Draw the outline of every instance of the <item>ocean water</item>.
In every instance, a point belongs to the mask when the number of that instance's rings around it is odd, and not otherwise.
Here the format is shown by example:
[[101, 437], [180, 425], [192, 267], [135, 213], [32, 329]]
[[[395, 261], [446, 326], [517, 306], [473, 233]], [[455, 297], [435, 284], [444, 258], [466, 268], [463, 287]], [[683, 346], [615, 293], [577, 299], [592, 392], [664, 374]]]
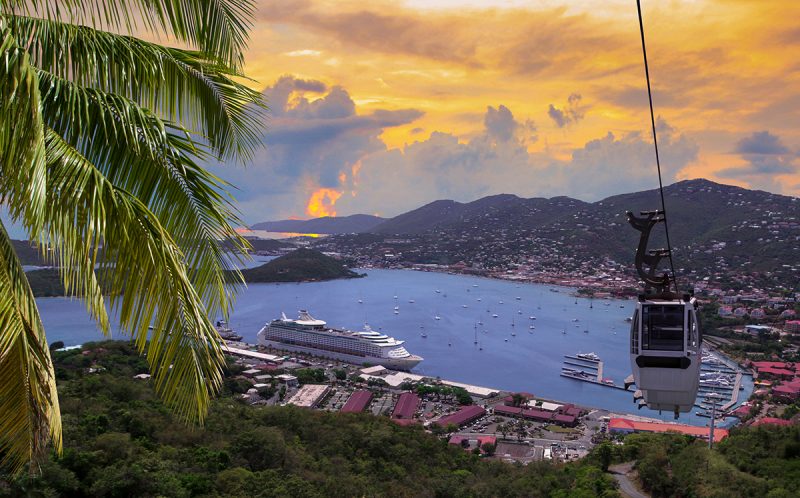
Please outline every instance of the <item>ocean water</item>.
[[[229, 324], [249, 342], [255, 343], [257, 333], [265, 323], [285, 313], [294, 318], [299, 309], [306, 309], [314, 316], [336, 326], [357, 329], [368, 323], [372, 328], [405, 341], [409, 351], [425, 358], [414, 372], [499, 389], [531, 392], [540, 397], [670, 420], [673, 415], [645, 409], [637, 410], [632, 398], [632, 393], [561, 377], [560, 372], [564, 356], [589, 351], [598, 354], [604, 362], [604, 376], [619, 385], [631, 373], [628, 349], [629, 324], [624, 320], [631, 315], [635, 305], [633, 301], [574, 298], [571, 289], [466, 276], [401, 270], [366, 270], [367, 278], [314, 283], [252, 284], [239, 295]], [[56, 298], [38, 299], [49, 341], [61, 340], [70, 345], [102, 338], [79, 301]], [[693, 414], [681, 414], [679, 422], [705, 426], [709, 420]], [[745, 400], [752, 390], [752, 381], [745, 376], [745, 391], [740, 394], [740, 400]], [[112, 338], [125, 339], [123, 335], [115, 333]]]

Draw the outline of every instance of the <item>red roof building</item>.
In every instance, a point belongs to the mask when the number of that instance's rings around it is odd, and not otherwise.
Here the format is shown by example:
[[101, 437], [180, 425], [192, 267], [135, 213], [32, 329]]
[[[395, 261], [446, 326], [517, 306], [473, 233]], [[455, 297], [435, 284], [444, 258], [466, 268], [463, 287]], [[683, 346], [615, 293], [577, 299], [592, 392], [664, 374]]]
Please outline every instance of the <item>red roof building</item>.
[[788, 402], [792, 402], [800, 397], [800, 387], [793, 385], [788, 384], [784, 384], [772, 388], [772, 395], [776, 398]]
[[521, 414], [522, 408], [518, 407], [514, 407], [505, 405], [496, 405], [494, 408], [494, 414], [513, 416], [517, 416]]
[[360, 390], [354, 392], [348, 399], [347, 401], [340, 411], [343, 413], [359, 413], [364, 411], [371, 401], [373, 396], [371, 392], [367, 390]]
[[[643, 422], [620, 418], [611, 418], [608, 424], [609, 433], [621, 433], [625, 434], [637, 432], [665, 433], [672, 432], [708, 439], [709, 435], [709, 428], [692, 426], [679, 424], [673, 424], [653, 422]], [[714, 441], [718, 442], [727, 437], [728, 431], [724, 429], [715, 428], [714, 435]]]
[[486, 410], [479, 406], [475, 405], [471, 405], [462, 408], [456, 412], [445, 416], [435, 422], [442, 427], [446, 427], [451, 424], [460, 427], [469, 423], [481, 417], [486, 414]]
[[398, 401], [393, 411], [392, 416], [393, 419], [411, 419], [419, 406], [420, 399], [416, 394], [410, 393], [402, 393], [399, 397]]
[[751, 408], [749, 405], [742, 405], [730, 413], [730, 415], [731, 415], [738, 418], [742, 418], [748, 415], [749, 415]]
[[758, 369], [759, 375], [765, 375], [785, 379], [789, 379], [794, 378], [795, 374], [794, 370], [788, 370], [784, 368], [773, 368], [767, 367]]
[[574, 427], [577, 423], [577, 417], [573, 415], [563, 414], [556, 414], [552, 419], [553, 422], [559, 425], [570, 427]]
[[526, 418], [536, 421], [543, 422], [548, 422], [553, 418], [554, 414], [548, 411], [536, 409], [526, 409], [528, 410], [523, 410], [521, 415]]
[[752, 424], [753, 426], [768, 425], [789, 426], [794, 424], [789, 420], [780, 419], [771, 417], [765, 417], [760, 419]]
[[789, 366], [786, 362], [772, 361], [757, 361], [752, 363], [753, 368], [759, 370], [763, 368], [788, 368]]

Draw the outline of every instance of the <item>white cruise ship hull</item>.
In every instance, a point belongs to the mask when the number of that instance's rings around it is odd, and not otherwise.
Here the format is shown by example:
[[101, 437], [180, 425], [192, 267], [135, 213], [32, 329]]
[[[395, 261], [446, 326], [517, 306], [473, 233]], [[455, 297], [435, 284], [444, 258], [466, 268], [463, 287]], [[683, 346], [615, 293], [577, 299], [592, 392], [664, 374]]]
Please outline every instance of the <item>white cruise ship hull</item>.
[[420, 356], [412, 355], [402, 358], [386, 358], [354, 355], [292, 344], [288, 344], [259, 337], [259, 343], [263, 346], [281, 350], [305, 353], [320, 357], [338, 360], [350, 363], [359, 364], [380, 365], [390, 369], [406, 371], [410, 371], [424, 359]]

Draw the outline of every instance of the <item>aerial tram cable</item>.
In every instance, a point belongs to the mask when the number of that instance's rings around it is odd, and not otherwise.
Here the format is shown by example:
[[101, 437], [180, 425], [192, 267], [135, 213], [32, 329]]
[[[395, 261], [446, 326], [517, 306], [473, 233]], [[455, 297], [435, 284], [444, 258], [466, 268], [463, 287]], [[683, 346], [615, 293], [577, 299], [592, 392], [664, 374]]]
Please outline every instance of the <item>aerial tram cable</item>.
[[[691, 293], [680, 294], [676, 281], [667, 221], [650, 81], [640, 0], [636, 0], [643, 53], [661, 201], [661, 210], [644, 211], [637, 216], [630, 212], [626, 213], [629, 224], [641, 234], [635, 260], [637, 273], [644, 283], [644, 292], [639, 295], [631, 326], [630, 347], [631, 366], [633, 374], [625, 383], [625, 389], [636, 383], [637, 390], [634, 395], [634, 401], [651, 409], [673, 411], [676, 419], [683, 412], [690, 412], [697, 397], [702, 349], [702, 337], [696, 313], [696, 300]], [[658, 223], [664, 223], [667, 248], [651, 250], [648, 246], [651, 231]], [[669, 258], [671, 273], [665, 272], [661, 275], [657, 275], [659, 263], [665, 258]]]
[[667, 249], [669, 252], [669, 259], [671, 274], [671, 279], [675, 286], [675, 293], [679, 292], [677, 284], [676, 277], [669, 234], [664, 192], [662, 179], [655, 121], [648, 62], [646, 51], [646, 47], [642, 13], [640, 0], [637, 0], [637, 11], [641, 37], [643, 58], [648, 96], [655, 155], [658, 177], [661, 205], [664, 221], [664, 227]]

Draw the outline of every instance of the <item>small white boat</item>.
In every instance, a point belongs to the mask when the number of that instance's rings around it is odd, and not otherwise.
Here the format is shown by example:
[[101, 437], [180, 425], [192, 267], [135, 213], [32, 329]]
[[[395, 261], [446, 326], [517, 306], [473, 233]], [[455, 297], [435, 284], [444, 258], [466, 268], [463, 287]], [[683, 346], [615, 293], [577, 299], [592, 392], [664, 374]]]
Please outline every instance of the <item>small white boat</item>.
[[407, 302], [412, 304], [415, 303], [415, 300], [412, 299]]
[[519, 300], [521, 300], [521, 298], [522, 297], [518, 296], [514, 299]]
[[496, 314], [492, 314], [493, 319], [494, 318], [496, 318], [499, 316]]
[[534, 316], [530, 316], [529, 319], [532, 320], [536, 320], [536, 317]]
[[440, 320], [441, 318], [441, 317], [437, 315], [435, 316], [434, 317], [435, 320]]
[[529, 329], [533, 330], [534, 328], [535, 330], [535, 326], [531, 325], [530, 327], [529, 325]]
[[468, 308], [468, 307], [465, 303], [464, 305], [463, 303], [462, 308]]
[[399, 306], [396, 306], [395, 305], [394, 310], [397, 311], [399, 310]]
[[436, 293], [440, 293], [441, 291], [438, 289], [435, 290]]

